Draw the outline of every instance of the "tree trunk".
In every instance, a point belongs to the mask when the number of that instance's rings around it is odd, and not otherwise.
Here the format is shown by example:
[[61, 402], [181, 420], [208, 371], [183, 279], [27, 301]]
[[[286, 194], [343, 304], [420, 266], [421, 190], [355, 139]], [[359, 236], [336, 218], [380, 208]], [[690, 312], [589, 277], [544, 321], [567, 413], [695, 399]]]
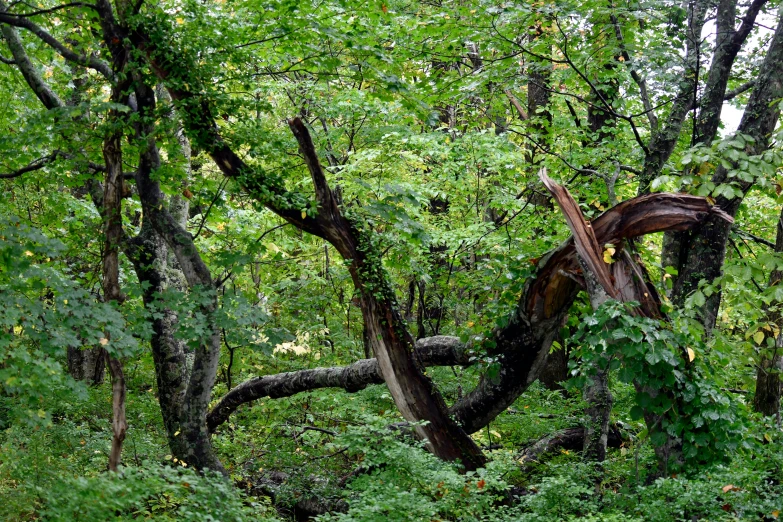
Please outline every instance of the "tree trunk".
[[[102, 210], [104, 239], [103, 258], [102, 283], [105, 302], [121, 304], [123, 300], [121, 293], [119, 279], [119, 248], [124, 236], [122, 222], [122, 186], [123, 178], [122, 165], [121, 131], [114, 131], [104, 139], [103, 152], [106, 168], [106, 174], [103, 187]], [[121, 454], [127, 428], [125, 408], [126, 396], [126, 385], [121, 361], [107, 350], [106, 355], [112, 380], [112, 428], [113, 434], [109, 465], [110, 471], [117, 471], [121, 461]], [[125, 95], [122, 91], [126, 85], [120, 84], [113, 89], [112, 98], [113, 103], [120, 103]], [[121, 116], [119, 112], [112, 110], [110, 114], [111, 123], [118, 125]], [[111, 335], [105, 332], [105, 347], [111, 343]]]
[[[205, 334], [195, 351], [192, 368], [183, 389], [182, 375], [188, 374], [182, 346], [173, 342], [170, 331], [173, 319], [170, 310], [157, 325], [160, 329], [153, 341], [153, 352], [158, 363], [157, 376], [161, 392], [161, 404], [173, 453], [179, 460], [199, 469], [211, 469], [226, 472], [214, 453], [206, 424], [206, 417], [217, 373], [221, 344], [220, 332], [215, 322], [215, 312], [217, 308], [217, 295], [210, 272], [201, 258], [191, 235], [169, 211], [164, 197], [157, 182], [151, 179], [151, 173], [160, 168], [160, 159], [154, 139], [154, 124], [148, 123], [137, 128], [137, 137], [147, 139], [146, 149], [141, 151], [136, 181], [145, 217], [176, 257], [177, 263], [191, 290], [206, 292], [207, 298], [202, 300], [199, 309], [206, 321]], [[141, 117], [151, 117], [155, 110], [155, 97], [152, 89], [137, 79], [135, 87], [136, 97]], [[163, 254], [160, 249], [151, 251], [148, 255]]]
[[568, 351], [564, 348], [560, 348], [550, 353], [545, 366], [542, 370], [539, 376], [539, 380], [543, 386], [549, 390], [565, 390], [561, 384], [569, 378], [568, 365], [569, 356]]
[[772, 354], [762, 353], [758, 366], [755, 393], [753, 400], [753, 407], [755, 411], [767, 416], [776, 416], [780, 422], [781, 383], [780, 374], [783, 373], [783, 358], [780, 353], [783, 349], [783, 343], [780, 342], [781, 336], [779, 335], [777, 339], [774, 352]]
[[103, 349], [99, 347], [82, 349], [69, 347], [67, 351], [67, 362], [69, 374], [75, 379], [81, 381], [86, 381], [95, 386], [103, 384], [106, 365]]
[[[752, 136], [756, 142], [746, 144], [745, 152], [749, 155], [760, 154], [767, 149], [779, 115], [779, 110], [776, 102], [783, 97], [783, 19], [778, 24], [764, 61], [760, 68], [755, 88], [751, 95], [737, 132]], [[703, 279], [710, 283], [721, 275], [730, 228], [730, 224], [725, 221], [712, 218], [689, 233], [688, 239], [672, 245], [680, 250], [677, 264], [680, 269], [672, 293], [672, 302], [681, 305], [689, 294], [698, 288], [699, 282]], [[709, 333], [715, 325], [721, 298], [720, 292], [714, 292], [699, 311], [699, 317]], [[716, 199], [716, 204], [731, 216], [735, 215], [742, 201], [742, 196], [728, 200], [721, 196]], [[711, 180], [717, 185], [728, 181], [728, 170], [720, 165]], [[753, 182], [737, 181], [744, 195], [750, 188]]]
[[[783, 313], [779, 310], [783, 304], [778, 303], [777, 308], [766, 306], [768, 329], [761, 328], [765, 335], [761, 345], [761, 351], [757, 372], [756, 387], [753, 402], [754, 410], [766, 416], [776, 416], [780, 419], [781, 382], [780, 374], [783, 369], [783, 333], [772, 328], [769, 324], [777, 325], [778, 330], [783, 323]], [[776, 226], [776, 238], [774, 250], [777, 254], [783, 252], [783, 208]], [[783, 282], [783, 271], [775, 270], [770, 274], [769, 283], [770, 288]], [[768, 338], [772, 339], [773, 349], [768, 348]]]

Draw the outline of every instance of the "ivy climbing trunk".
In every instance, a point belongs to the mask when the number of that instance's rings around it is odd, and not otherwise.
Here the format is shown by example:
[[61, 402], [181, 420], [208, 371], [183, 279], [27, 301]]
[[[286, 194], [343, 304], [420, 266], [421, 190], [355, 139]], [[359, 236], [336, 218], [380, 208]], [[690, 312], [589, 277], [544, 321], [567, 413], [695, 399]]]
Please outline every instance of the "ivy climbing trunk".
[[352, 219], [345, 216], [334, 194], [329, 187], [308, 130], [299, 118], [289, 120], [289, 125], [299, 144], [312, 178], [318, 205], [318, 216], [324, 236], [350, 264], [349, 269], [354, 284], [358, 292], [366, 333], [382, 375], [397, 406], [405, 419], [412, 422], [427, 421], [422, 425], [417, 423], [415, 430], [433, 453], [444, 460], [461, 462], [465, 470], [474, 470], [484, 465], [485, 459], [480, 449], [462, 428], [449, 417], [447, 406], [429, 378], [424, 375], [421, 363], [415, 359], [415, 342], [399, 312], [394, 293], [388, 281], [379, 252], [375, 244], [372, 230], [357, 217]]

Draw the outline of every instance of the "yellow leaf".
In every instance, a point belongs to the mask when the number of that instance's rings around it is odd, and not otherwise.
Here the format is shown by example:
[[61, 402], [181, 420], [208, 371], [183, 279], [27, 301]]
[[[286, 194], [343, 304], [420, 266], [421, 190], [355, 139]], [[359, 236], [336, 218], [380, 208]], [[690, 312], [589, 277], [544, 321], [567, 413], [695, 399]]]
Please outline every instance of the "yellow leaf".
[[691, 361], [692, 362], [695, 358], [695, 353], [693, 349], [689, 347], [688, 346], [687, 350], [689, 361]]
[[759, 330], [753, 336], [753, 340], [757, 343], [755, 344], [760, 344], [764, 341], [765, 335], [763, 331]]
[[180, 433], [179, 429], [178, 431], [175, 432], [174, 437], [178, 436]]
[[301, 212], [301, 218], [304, 220], [306, 217], [306, 212], [307, 211], [303, 210]]
[[609, 247], [604, 250], [603, 255], [603, 259], [605, 263], [610, 264], [614, 262], [613, 256], [616, 251], [617, 250], [613, 247]]
[[767, 433], [765, 433], [763, 437], [769, 444], [770, 442], [771, 444], [772, 440], [769, 434]]
[[500, 434], [496, 431], [495, 430], [491, 430], [490, 433], [496, 437], [498, 438], [502, 438], [501, 434]]
[[184, 23], [184, 19], [180, 17], [178, 17], [177, 19], [176, 17], [176, 22], [181, 25], [182, 24]]
[[167, 455], [163, 458], [166, 460], [170, 460], [172, 459], [172, 455]]
[[779, 510], [775, 510], [771, 512], [771, 516], [776, 519], [778, 519], [780, 512]]
[[67, 305], [68, 304], [68, 300], [66, 299], [64, 299], [63, 302], [63, 304]]
[[34, 255], [31, 251], [27, 250], [29, 251], [25, 251], [25, 255], [29, 257], [35, 256]]
[[99, 341], [99, 343], [103, 346], [107, 345], [109, 341], [109, 340], [105, 338], [101, 338]]

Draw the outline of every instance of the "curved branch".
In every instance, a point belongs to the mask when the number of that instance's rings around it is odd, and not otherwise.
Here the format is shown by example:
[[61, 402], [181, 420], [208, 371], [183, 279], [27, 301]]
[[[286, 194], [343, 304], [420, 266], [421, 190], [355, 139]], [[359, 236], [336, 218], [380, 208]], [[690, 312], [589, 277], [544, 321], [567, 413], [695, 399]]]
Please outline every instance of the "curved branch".
[[0, 173], [0, 179], [10, 179], [18, 177], [29, 172], [39, 170], [56, 160], [58, 156], [65, 156], [59, 151], [54, 151], [53, 153], [33, 161], [26, 166], [12, 172], [6, 173]]
[[[485, 426], [507, 407], [536, 380], [545, 363], [551, 343], [579, 289], [573, 274], [579, 271], [573, 237], [539, 261], [538, 273], [527, 281], [517, 309], [509, 320], [509, 325], [493, 333], [500, 370], [495, 377], [482, 376], [478, 386], [449, 410], [471, 434]], [[704, 198], [682, 194], [654, 193], [624, 202], [614, 207], [591, 222], [598, 243], [618, 245], [625, 239], [659, 231], [687, 229], [714, 215], [731, 220], [721, 210], [710, 205]], [[240, 405], [263, 397], [280, 398], [319, 388], [341, 388], [349, 392], [356, 392], [370, 385], [384, 383], [376, 359], [365, 359], [343, 367], [312, 369], [254, 378], [230, 390], [208, 414], [207, 423], [211, 432], [226, 421]], [[436, 336], [417, 340], [415, 353], [423, 366], [456, 365], [471, 365], [470, 349], [455, 337]]]
[[[27, 83], [33, 92], [47, 109], [52, 109], [65, 105], [59, 97], [40, 76], [35, 67], [30, 60], [19, 35], [15, 28], [7, 25], [0, 25], [0, 30], [7, 44], [16, 65]], [[0, 0], [0, 16], [2, 16], [3, 5], [2, 0]]]
[[[230, 415], [241, 405], [264, 397], [279, 398], [291, 396], [303, 392], [323, 388], [341, 388], [348, 392], [357, 392], [372, 384], [383, 384], [384, 382], [377, 360], [373, 358], [360, 360], [347, 366], [303, 370], [253, 378], [231, 389], [208, 414], [207, 423], [211, 433], [221, 424], [227, 421]], [[458, 338], [447, 336], [435, 336], [416, 341], [416, 354], [420, 362], [426, 366], [437, 366], [456, 365], [467, 366], [473, 363], [466, 347]]]
[[47, 31], [32, 21], [14, 14], [8, 13], [6, 3], [0, 0], [0, 24], [26, 29], [35, 35], [45, 43], [51, 47], [66, 60], [95, 70], [108, 79], [113, 80], [114, 76], [109, 65], [96, 57], [80, 54], [70, 49], [54, 37]]
[[10, 16], [14, 16], [19, 18], [23, 18], [37, 16], [47, 14], [71, 7], [82, 7], [91, 9], [95, 10], [95, 5], [83, 2], [71, 2], [73, 3], [62, 4], [48, 9], [44, 9], [23, 13], [16, 13], [6, 12]]

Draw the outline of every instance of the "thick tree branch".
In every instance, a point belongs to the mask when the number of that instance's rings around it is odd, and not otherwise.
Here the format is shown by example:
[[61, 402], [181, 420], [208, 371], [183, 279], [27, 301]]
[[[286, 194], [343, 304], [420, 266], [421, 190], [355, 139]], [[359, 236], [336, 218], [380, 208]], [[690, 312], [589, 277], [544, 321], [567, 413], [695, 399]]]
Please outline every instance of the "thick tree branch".
[[[578, 285], [572, 275], [579, 270], [572, 238], [540, 260], [537, 274], [528, 280], [516, 311], [509, 320], [509, 325], [492, 333], [497, 346], [491, 354], [498, 357], [501, 368], [496, 378], [483, 377], [476, 388], [453, 406], [450, 411], [470, 434], [480, 429], [508, 407], [537, 377], [546, 360], [550, 346], [578, 290]], [[682, 194], [655, 193], [624, 202], [595, 219], [592, 224], [597, 243], [618, 245], [625, 239], [659, 231], [688, 229], [713, 215], [725, 216], [720, 210], [712, 206], [703, 198]], [[282, 397], [318, 388], [331, 387], [357, 391], [371, 384], [383, 383], [376, 359], [366, 359], [345, 367], [307, 370], [252, 379], [229, 391], [211, 411], [208, 417], [208, 424], [211, 431], [222, 423], [242, 404], [264, 397]], [[471, 364], [469, 350], [455, 337], [438, 336], [417, 341], [416, 353], [423, 366]]]
[[111, 81], [114, 77], [111, 67], [106, 63], [92, 55], [79, 54], [70, 49], [44, 29], [27, 18], [17, 16], [7, 12], [7, 6], [3, 0], [0, 0], [0, 24], [26, 29], [35, 35], [45, 43], [51, 47], [66, 60], [95, 70]]
[[[15, 28], [4, 24], [0, 23], [0, 30], [11, 52], [16, 65], [31, 89], [47, 109], [52, 109], [58, 107], [62, 107], [64, 104], [58, 96], [41, 78], [37, 70], [30, 60], [19, 35]], [[4, 6], [1, 0], [0, 0], [0, 17]]]
[[[230, 415], [241, 405], [264, 397], [279, 398], [291, 396], [302, 392], [325, 388], [340, 388], [348, 392], [357, 392], [373, 384], [383, 384], [384, 382], [377, 360], [373, 358], [360, 360], [350, 365], [339, 367], [310, 369], [265, 376], [251, 379], [230, 390], [209, 413], [207, 419], [208, 428], [212, 433], [221, 424], [227, 421]], [[435, 366], [456, 365], [467, 366], [473, 363], [464, 344], [456, 337], [436, 336], [418, 340], [416, 344], [416, 354], [420, 362], [426, 366]]]

